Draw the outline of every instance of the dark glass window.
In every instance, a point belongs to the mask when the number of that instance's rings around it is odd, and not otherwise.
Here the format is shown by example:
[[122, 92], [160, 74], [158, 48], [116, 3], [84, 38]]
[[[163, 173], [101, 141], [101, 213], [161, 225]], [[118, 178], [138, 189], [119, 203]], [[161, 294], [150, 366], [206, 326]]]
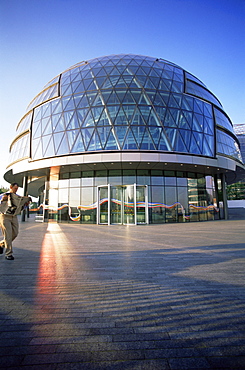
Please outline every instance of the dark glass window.
[[82, 186], [93, 186], [94, 182], [94, 172], [92, 171], [83, 171], [82, 174], [81, 182]]
[[10, 155], [9, 160], [10, 163], [16, 161], [30, 156], [30, 134], [29, 132], [22, 136], [17, 140], [14, 143], [11, 147]]
[[234, 130], [232, 125], [230, 121], [225, 114], [221, 112], [221, 111], [215, 108], [214, 107], [214, 111], [216, 124], [221, 126], [227, 129], [233, 133], [234, 133]]
[[200, 85], [193, 81], [191, 81], [187, 79], [186, 82], [186, 92], [190, 94], [194, 95], [209, 101], [221, 107], [222, 109], [222, 105], [221, 104], [215, 96], [204, 87]]
[[109, 170], [108, 179], [108, 183], [112, 185], [121, 185], [122, 183], [122, 171], [120, 170]]
[[124, 185], [128, 185], [136, 183], [136, 170], [132, 170], [128, 169], [129, 170], [123, 170], [123, 183]]
[[150, 185], [150, 171], [148, 170], [137, 170], [137, 184], [144, 185]]
[[78, 173], [71, 173], [70, 176], [70, 187], [78, 187], [78, 186], [80, 187], [81, 185], [80, 174]]
[[151, 173], [151, 184], [154, 185], [163, 185], [164, 183], [163, 171], [159, 170], [152, 170]]
[[27, 115], [23, 117], [25, 118], [22, 118], [17, 127], [17, 131], [16, 129], [18, 135], [28, 129], [30, 129], [31, 122], [33, 113], [33, 111], [31, 111], [31, 112], [27, 114]]
[[95, 171], [95, 186], [102, 185], [106, 185], [108, 180], [107, 179], [107, 171], [105, 170], [101, 170], [99, 171]]
[[151, 193], [151, 201], [154, 206], [150, 208], [151, 214], [150, 212], [151, 218], [151, 222], [154, 223], [164, 223], [165, 221], [165, 207], [164, 188], [161, 186], [154, 186], [152, 187], [151, 188], [152, 192]]
[[240, 150], [238, 144], [233, 137], [232, 137], [226, 133], [220, 130], [217, 130], [217, 136], [216, 134], [217, 140], [217, 152], [223, 154], [233, 157], [237, 159], [242, 162], [242, 159]]

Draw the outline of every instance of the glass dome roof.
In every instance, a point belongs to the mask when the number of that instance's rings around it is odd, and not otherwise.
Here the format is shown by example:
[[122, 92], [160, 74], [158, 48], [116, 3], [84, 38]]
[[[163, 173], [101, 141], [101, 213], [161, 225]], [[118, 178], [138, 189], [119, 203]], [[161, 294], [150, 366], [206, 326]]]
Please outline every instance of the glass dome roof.
[[[27, 109], [27, 113], [17, 126], [18, 139], [13, 142], [11, 147], [12, 163], [16, 158], [29, 157], [33, 160], [62, 155], [96, 151], [123, 151], [127, 150], [179, 152], [212, 157], [215, 157], [215, 123], [219, 125], [226, 135], [228, 131], [233, 132], [231, 123], [223, 111], [220, 102], [206, 87], [200, 80], [173, 63], [160, 59], [136, 55], [123, 54], [102, 57], [79, 63], [59, 75], [49, 82], [41, 92], [32, 100]], [[230, 137], [231, 142], [226, 148], [222, 147], [222, 151], [231, 150], [228, 154], [238, 157], [238, 148], [234, 144], [234, 138]], [[213, 113], [216, 106], [216, 115]]]

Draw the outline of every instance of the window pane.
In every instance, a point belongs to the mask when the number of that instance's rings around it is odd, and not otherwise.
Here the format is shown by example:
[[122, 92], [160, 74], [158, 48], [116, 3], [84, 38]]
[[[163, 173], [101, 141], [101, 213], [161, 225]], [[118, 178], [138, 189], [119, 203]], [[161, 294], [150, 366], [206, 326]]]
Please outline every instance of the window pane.
[[73, 189], [69, 189], [69, 206], [72, 207], [78, 207], [78, 206], [80, 203], [80, 188], [71, 188]]
[[180, 203], [178, 206], [178, 221], [180, 222], [184, 222], [186, 221], [186, 217], [188, 214], [188, 191], [187, 187], [180, 187], [177, 189], [178, 195], [178, 202]]
[[177, 200], [176, 187], [172, 186], [173, 187], [167, 187], [169, 186], [165, 187], [165, 200], [167, 208], [166, 209], [166, 222], [176, 222], [177, 220], [177, 205], [174, 204], [178, 201]]
[[163, 185], [164, 183], [163, 171], [159, 170], [160, 171], [156, 170], [152, 170], [151, 172], [152, 178], [151, 176], [151, 181], [152, 185]]
[[70, 181], [70, 187], [76, 187], [80, 186], [80, 181], [81, 183], [80, 178], [71, 178]]
[[95, 186], [102, 185], [108, 184], [107, 183], [107, 172], [106, 170], [103, 170], [99, 171], [95, 171]]
[[122, 171], [120, 170], [109, 170], [109, 175], [108, 180], [109, 184], [116, 185], [121, 185], [122, 183]]
[[[93, 202], [94, 204], [93, 189], [95, 188], [91, 187], [83, 187], [81, 190], [81, 205], [80, 212], [81, 222], [84, 223], [95, 223], [96, 217], [96, 210], [94, 207]], [[87, 206], [85, 207], [82, 206]]]
[[59, 188], [68, 188], [69, 184], [69, 180], [67, 179], [60, 179], [59, 182]]
[[65, 189], [59, 189], [59, 197], [58, 202], [63, 204], [67, 204], [68, 202], [68, 188], [63, 188]]
[[137, 184], [146, 185], [150, 185], [150, 180], [149, 171], [147, 170], [138, 170], [137, 173]]
[[136, 183], [136, 171], [134, 170], [123, 170], [123, 184], [125, 185], [129, 184], [133, 184]]
[[152, 200], [150, 210], [152, 212], [149, 212], [151, 216], [151, 222], [154, 223], [164, 223], [165, 221], [164, 193], [164, 188], [161, 186], [153, 186], [151, 187], [152, 193], [151, 191], [152, 196]]
[[165, 177], [165, 185], [171, 185], [175, 186], [176, 184], [176, 177]]
[[183, 178], [177, 177], [177, 185], [180, 186], [187, 186], [187, 178]]

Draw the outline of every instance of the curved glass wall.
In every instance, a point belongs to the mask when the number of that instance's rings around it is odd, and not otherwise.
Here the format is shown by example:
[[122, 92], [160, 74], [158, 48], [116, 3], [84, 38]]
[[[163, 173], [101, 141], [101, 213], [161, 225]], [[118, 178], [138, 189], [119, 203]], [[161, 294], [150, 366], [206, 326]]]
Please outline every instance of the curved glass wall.
[[57, 82], [55, 84], [48, 87], [37, 95], [31, 102], [28, 106], [27, 108], [27, 112], [28, 111], [34, 107], [46, 101], [58, 96], [59, 87]]
[[224, 154], [231, 157], [235, 158], [242, 162], [242, 158], [239, 146], [235, 139], [229, 135], [227, 133], [220, 130], [217, 130], [217, 153]]
[[200, 80], [198, 78], [191, 74], [185, 71], [185, 76], [188, 80], [193, 81], [200, 85], [201, 85], [205, 88], [207, 89], [206, 85]]
[[186, 82], [186, 92], [193, 95], [197, 96], [213, 103], [216, 105], [220, 106], [222, 109], [222, 106], [216, 97], [210, 92], [205, 88], [197, 83], [193, 81], [191, 81], [187, 79]]
[[32, 111], [30, 112], [22, 118], [17, 127], [16, 131], [17, 135], [18, 135], [27, 130], [30, 130], [31, 122], [33, 113]]
[[232, 124], [225, 114], [218, 109], [216, 108], [214, 108], [215, 121], [217, 125], [221, 126], [227, 130], [228, 130], [234, 134], [234, 130]]
[[[171, 62], [144, 56], [123, 54], [96, 58], [86, 62], [82, 62], [72, 67], [50, 81], [28, 106], [29, 113], [21, 120], [17, 128], [17, 136], [28, 130], [31, 132], [31, 149], [27, 140], [25, 154], [30, 152], [32, 161], [50, 157], [96, 151], [108, 151], [143, 150], [184, 153], [212, 157], [216, 156], [215, 150], [217, 146], [219, 154], [232, 156], [236, 160], [240, 158], [238, 145], [233, 136], [225, 139], [229, 141], [229, 145], [222, 143], [220, 138], [222, 134], [216, 132], [216, 125], [225, 131], [233, 133], [232, 125], [226, 115], [222, 112], [220, 103], [201, 81]], [[218, 140], [215, 144], [215, 135]]]
[[55, 99], [35, 108], [32, 130], [32, 160], [51, 156], [90, 151], [109, 150], [153, 150], [188, 153], [214, 157], [214, 124], [211, 104], [197, 98], [191, 97], [183, 93], [184, 85], [183, 69], [149, 57], [129, 56], [113, 56], [96, 59], [67, 71], [62, 74], [60, 83], [61, 99]]
[[22, 136], [12, 144], [10, 152], [9, 162], [11, 163], [16, 161], [19, 160], [30, 157], [30, 134], [28, 131], [28, 133]]
[[44, 87], [44, 89], [45, 89], [51, 86], [52, 85], [53, 85], [59, 82], [60, 76], [59, 74], [58, 76], [57, 76], [48, 82]]

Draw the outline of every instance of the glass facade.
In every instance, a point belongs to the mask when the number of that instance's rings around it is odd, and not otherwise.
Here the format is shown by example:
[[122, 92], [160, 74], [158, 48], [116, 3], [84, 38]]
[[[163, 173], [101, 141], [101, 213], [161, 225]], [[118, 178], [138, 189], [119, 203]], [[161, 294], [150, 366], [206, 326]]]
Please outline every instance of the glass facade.
[[[221, 204], [224, 200], [218, 200], [218, 183], [225, 181], [218, 165], [211, 170], [207, 160], [214, 161], [219, 156], [228, 158], [238, 165], [242, 165], [242, 161], [239, 144], [231, 122], [219, 101], [198, 78], [169, 61], [133, 54], [122, 54], [102, 57], [78, 63], [52, 79], [27, 107], [27, 112], [17, 125], [16, 136], [10, 146], [9, 168], [14, 167], [14, 173], [22, 178], [27, 177], [31, 187], [38, 180], [39, 207], [37, 212], [42, 212], [45, 219], [54, 218], [61, 222], [122, 224], [182, 222], [212, 220], [221, 216]], [[103, 163], [103, 155], [108, 155], [111, 159], [113, 170], [107, 163]], [[85, 165], [85, 160], [94, 154], [94, 162]], [[153, 155], [158, 155], [155, 164], [147, 158]], [[134, 155], [138, 157], [138, 162], [131, 166]], [[73, 161], [79, 170], [71, 169]], [[172, 156], [172, 165], [165, 163]], [[129, 159], [119, 159], [127, 154]], [[180, 162], [184, 157], [186, 164]], [[12, 176], [10, 169], [8, 176]]]
[[[135, 55], [115, 55], [107, 57], [98, 58], [77, 65], [66, 71], [46, 85], [44, 90], [35, 97], [28, 107], [29, 113], [19, 124], [16, 132], [20, 133], [27, 129], [31, 130], [31, 143], [26, 143], [26, 151], [31, 149], [30, 156], [32, 160], [74, 153], [79, 153], [95, 151], [148, 150], [186, 153], [215, 157], [215, 122], [227, 130], [226, 134], [233, 133], [232, 125], [226, 115], [221, 111], [222, 107], [219, 101], [205, 86], [201, 81], [179, 67], [165, 60]], [[238, 157], [234, 139], [234, 150], [227, 144], [228, 155]], [[16, 159], [16, 155], [11, 155], [10, 161]], [[219, 152], [225, 153], [226, 148]], [[213, 108], [215, 104], [219, 109]]]
[[199, 99], [184, 95], [184, 72], [180, 68], [161, 62], [157, 62], [152, 58], [141, 58], [136, 56], [129, 59], [125, 57], [102, 58], [91, 63], [83, 65], [62, 74], [60, 85], [61, 93], [61, 98], [42, 105], [35, 109], [32, 130], [32, 159], [36, 159], [69, 153], [104, 150], [154, 150], [173, 151], [214, 156], [214, 134], [212, 108], [210, 104]]
[[[212, 176], [205, 176], [201, 174], [189, 173], [178, 171], [148, 170], [103, 170], [99, 171], [89, 171], [60, 174], [57, 186], [58, 195], [58, 221], [64, 222], [94, 223], [99, 210], [99, 223], [108, 223], [109, 216], [112, 224], [156, 223], [179, 222], [213, 220], [219, 217], [217, 194]], [[133, 191], [134, 183], [137, 190], [136, 194], [135, 211], [133, 205]], [[146, 204], [148, 209], [147, 220], [145, 213]], [[138, 216], [136, 222], [134, 216]], [[99, 188], [99, 196], [97, 192]]]

